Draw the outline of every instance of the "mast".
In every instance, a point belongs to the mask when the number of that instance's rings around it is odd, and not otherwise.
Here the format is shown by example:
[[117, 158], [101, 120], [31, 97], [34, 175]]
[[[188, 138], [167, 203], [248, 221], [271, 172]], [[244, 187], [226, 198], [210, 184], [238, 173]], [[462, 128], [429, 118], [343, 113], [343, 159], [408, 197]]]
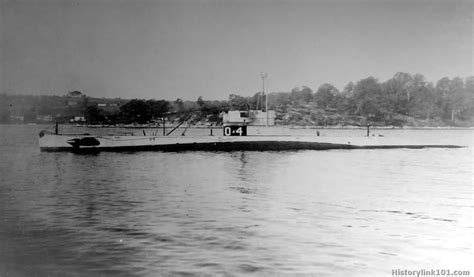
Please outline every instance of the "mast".
[[266, 127], [268, 127], [268, 98], [265, 94], [265, 78], [267, 77], [267, 73], [263, 73], [263, 72], [259, 75], [261, 75], [262, 81], [262, 90], [263, 94], [265, 97], [265, 104], [266, 120]]

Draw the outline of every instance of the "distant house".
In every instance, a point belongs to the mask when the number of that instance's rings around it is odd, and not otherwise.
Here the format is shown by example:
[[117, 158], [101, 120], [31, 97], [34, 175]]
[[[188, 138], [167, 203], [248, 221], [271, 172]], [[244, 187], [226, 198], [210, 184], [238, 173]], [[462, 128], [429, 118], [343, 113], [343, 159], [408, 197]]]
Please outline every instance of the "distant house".
[[104, 111], [111, 113], [113, 113], [118, 112], [120, 108], [119, 107], [117, 104], [113, 103], [111, 104], [100, 103], [96, 105], [98, 106], [97, 107]]
[[37, 121], [40, 122], [52, 122], [53, 120], [53, 116], [51, 115], [37, 115], [36, 118]]
[[16, 123], [24, 122], [24, 116], [22, 115], [11, 115], [10, 117], [10, 121]]
[[79, 91], [72, 91], [67, 94], [66, 95], [68, 102], [67, 101], [68, 106], [75, 106], [84, 101], [85, 97], [86, 96]]
[[67, 96], [73, 98], [78, 98], [85, 97], [84, 93], [83, 95], [82, 92], [78, 91], [72, 91], [68, 93]]
[[83, 116], [75, 116], [75, 117], [70, 119], [70, 122], [73, 123], [73, 122], [78, 123], [82, 123], [86, 121], [85, 117]]

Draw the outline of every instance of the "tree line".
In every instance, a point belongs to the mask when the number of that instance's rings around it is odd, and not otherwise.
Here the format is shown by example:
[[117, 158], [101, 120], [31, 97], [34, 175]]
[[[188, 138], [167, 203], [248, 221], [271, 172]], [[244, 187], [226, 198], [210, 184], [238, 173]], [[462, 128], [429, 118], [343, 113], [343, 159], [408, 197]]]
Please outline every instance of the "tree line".
[[[354, 115], [372, 121], [381, 121], [388, 125], [403, 125], [404, 122], [397, 122], [401, 119], [408, 117], [427, 120], [437, 119], [451, 125], [461, 121], [468, 121], [472, 124], [474, 113], [474, 76], [464, 78], [456, 77], [452, 79], [445, 77], [434, 83], [430, 82], [421, 74], [413, 74], [399, 72], [385, 82], [379, 82], [375, 77], [368, 77], [355, 83], [349, 82], [340, 92], [334, 85], [327, 83], [320, 85], [316, 91], [306, 86], [295, 88], [289, 92], [269, 93], [268, 98], [271, 109], [275, 109], [282, 114], [288, 113], [288, 111], [300, 108], [301, 113], [308, 112], [315, 115], [326, 112], [346, 116]], [[259, 93], [252, 97], [243, 98], [235, 95], [230, 95], [229, 102], [241, 108], [247, 105], [255, 106]]]
[[[343, 122], [355, 117], [355, 123], [364, 121], [377, 122], [387, 125], [405, 125], [407, 118], [442, 122], [446, 125], [456, 125], [460, 123], [474, 124], [474, 75], [463, 79], [459, 77], [452, 78], [444, 77], [435, 83], [427, 81], [423, 75], [400, 72], [382, 83], [373, 77], [368, 77], [355, 83], [350, 82], [340, 91], [334, 85], [327, 83], [320, 85], [315, 91], [307, 86], [298, 87], [286, 92], [273, 92], [266, 95], [259, 91], [252, 96], [243, 96], [236, 94], [230, 94], [227, 100], [221, 101], [204, 100], [201, 96], [194, 101], [185, 101], [179, 98], [174, 101], [134, 99], [130, 100], [118, 99], [99, 99], [87, 97], [76, 91], [64, 97], [57, 96], [41, 97], [16, 96], [0, 94], [0, 120], [7, 123], [9, 113], [13, 112], [12, 103], [16, 104], [16, 113], [22, 113], [31, 123], [36, 115], [50, 114], [57, 118], [67, 119], [75, 115], [83, 115], [89, 124], [129, 124], [134, 123], [143, 124], [158, 122], [163, 118], [176, 121], [188, 118], [193, 113], [192, 121], [205, 121], [217, 124], [221, 122], [220, 112], [231, 110], [264, 109], [267, 96], [269, 108], [277, 111], [277, 122], [284, 124], [334, 124], [334, 117]], [[69, 107], [70, 98], [83, 96], [77, 105]], [[99, 102], [114, 103], [115, 109], [100, 107]]]

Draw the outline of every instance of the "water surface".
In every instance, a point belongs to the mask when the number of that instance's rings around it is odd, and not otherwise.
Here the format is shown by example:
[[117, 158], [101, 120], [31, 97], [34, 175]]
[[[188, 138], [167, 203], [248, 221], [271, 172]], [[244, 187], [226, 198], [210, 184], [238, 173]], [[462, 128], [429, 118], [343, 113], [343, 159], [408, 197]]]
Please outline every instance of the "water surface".
[[[0, 125], [0, 276], [154, 276], [162, 274], [228, 274], [232, 275], [293, 274], [304, 273], [333, 276], [390, 276], [393, 269], [434, 269], [468, 270], [473, 257], [473, 190], [474, 162], [472, 130], [378, 130], [382, 135], [466, 145], [471, 147], [458, 149], [394, 149], [268, 152], [101, 153], [93, 155], [78, 155], [70, 153], [40, 153], [37, 144], [37, 134], [41, 126]], [[357, 130], [324, 130], [323, 135], [333, 132], [342, 135], [365, 131]]]

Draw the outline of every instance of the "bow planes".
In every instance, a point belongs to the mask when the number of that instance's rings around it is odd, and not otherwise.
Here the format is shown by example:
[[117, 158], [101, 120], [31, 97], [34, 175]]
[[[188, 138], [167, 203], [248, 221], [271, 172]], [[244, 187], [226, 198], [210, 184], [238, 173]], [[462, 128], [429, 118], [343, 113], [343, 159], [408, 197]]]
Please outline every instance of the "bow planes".
[[337, 137], [310, 135], [247, 135], [247, 126], [223, 126], [221, 135], [195, 136], [172, 136], [142, 135], [138, 136], [132, 135], [118, 135], [62, 134], [54, 133], [41, 131], [39, 135], [39, 147], [42, 152], [59, 152], [63, 151], [81, 153], [108, 151], [118, 152], [123, 151], [170, 151], [174, 152], [185, 151], [276, 151], [299, 150], [362, 149], [382, 149], [405, 148], [417, 149], [424, 148], [460, 148], [465, 146], [438, 144], [421, 144], [389, 137], [371, 136], [367, 127], [367, 136]]

